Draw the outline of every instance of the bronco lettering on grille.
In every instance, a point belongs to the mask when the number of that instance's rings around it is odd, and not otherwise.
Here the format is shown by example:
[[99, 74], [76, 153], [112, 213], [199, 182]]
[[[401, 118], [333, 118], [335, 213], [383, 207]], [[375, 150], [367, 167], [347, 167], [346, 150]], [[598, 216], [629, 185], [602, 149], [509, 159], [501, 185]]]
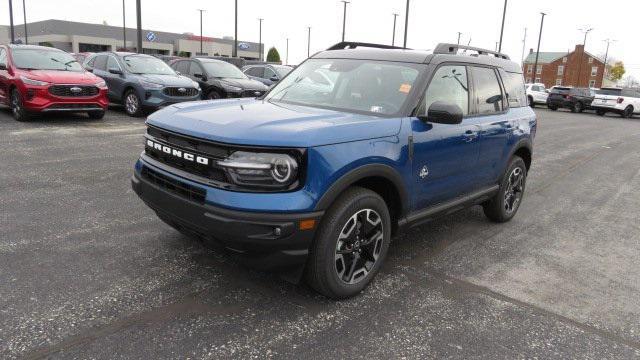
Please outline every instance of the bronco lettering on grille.
[[151, 148], [187, 161], [194, 162], [204, 165], [209, 165], [210, 161], [208, 158], [189, 153], [184, 151], [172, 148], [163, 144], [158, 143], [148, 139], [146, 145]]

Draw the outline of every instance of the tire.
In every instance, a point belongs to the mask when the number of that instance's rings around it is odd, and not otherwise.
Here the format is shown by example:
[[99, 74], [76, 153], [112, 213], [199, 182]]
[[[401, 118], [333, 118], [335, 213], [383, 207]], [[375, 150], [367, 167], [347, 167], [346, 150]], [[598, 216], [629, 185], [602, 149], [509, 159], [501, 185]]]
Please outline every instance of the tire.
[[553, 111], [557, 111], [558, 109], [558, 107], [556, 106], [548, 106], [549, 109]]
[[526, 185], [527, 169], [523, 159], [518, 156], [513, 156], [506, 171], [503, 176], [498, 192], [493, 198], [482, 204], [485, 215], [492, 221], [500, 223], [507, 222], [513, 218], [521, 205]]
[[533, 97], [529, 96], [528, 99], [528, 103], [531, 108], [534, 108], [535, 107], [535, 103]]
[[14, 119], [17, 121], [24, 122], [31, 120], [31, 114], [24, 108], [23, 103], [22, 97], [20, 93], [16, 88], [11, 91], [11, 96], [10, 105]]
[[[339, 197], [326, 213], [319, 227], [310, 250], [306, 271], [307, 282], [313, 289], [327, 297], [334, 299], [342, 299], [354, 296], [361, 292], [368, 285], [378, 272], [386, 256], [391, 237], [391, 223], [389, 211], [385, 202], [379, 195], [372, 191], [357, 186], [349, 189]], [[365, 236], [359, 237], [361, 228]]]
[[137, 94], [135, 90], [130, 89], [125, 92], [123, 99], [123, 103], [126, 112], [129, 116], [134, 117], [138, 117], [142, 116], [144, 112], [142, 106], [140, 99]]
[[220, 93], [214, 90], [210, 90], [206, 95], [206, 99], [210, 100], [214, 100], [221, 99], [222, 97]]
[[576, 102], [578, 103], [575, 103], [572, 109], [572, 112], [581, 113], [583, 112], [584, 108], [583, 104], [580, 102]]
[[105, 115], [105, 111], [91, 111], [87, 112], [87, 114], [89, 117], [89, 118], [98, 120], [103, 119], [103, 118]]
[[598, 109], [597, 111], [596, 109], [596, 114], [599, 116], [604, 116], [606, 112], [606, 111]]
[[633, 115], [634, 108], [630, 105], [625, 108], [625, 109], [621, 114], [622, 117], [625, 118], [631, 118]]

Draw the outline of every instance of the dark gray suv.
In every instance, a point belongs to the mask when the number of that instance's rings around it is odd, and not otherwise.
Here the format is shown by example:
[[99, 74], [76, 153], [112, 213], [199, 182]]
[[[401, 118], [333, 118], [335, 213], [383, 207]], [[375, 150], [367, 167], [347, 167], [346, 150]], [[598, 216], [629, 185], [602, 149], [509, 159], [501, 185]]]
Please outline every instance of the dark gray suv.
[[184, 76], [179, 75], [160, 59], [148, 55], [120, 52], [101, 52], [93, 55], [86, 60], [84, 66], [98, 76], [104, 79], [107, 84], [109, 99], [114, 102], [123, 104], [128, 115], [136, 117], [165, 106], [181, 102], [198, 100], [200, 96], [200, 88], [198, 83]]
[[250, 78], [259, 81], [268, 86], [271, 86], [279, 81], [293, 69], [292, 67], [284, 65], [268, 64], [258, 64], [256, 65], [249, 65], [242, 68], [242, 71]]

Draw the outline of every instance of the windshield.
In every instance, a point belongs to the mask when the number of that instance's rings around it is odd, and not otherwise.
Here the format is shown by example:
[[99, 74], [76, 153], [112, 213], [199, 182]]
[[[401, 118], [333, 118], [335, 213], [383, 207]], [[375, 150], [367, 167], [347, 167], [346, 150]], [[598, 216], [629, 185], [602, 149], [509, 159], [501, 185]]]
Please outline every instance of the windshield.
[[175, 75], [175, 73], [166, 63], [159, 59], [153, 57], [134, 55], [123, 56], [123, 60], [126, 68], [129, 72], [136, 74], [145, 74], [168, 75]]
[[420, 72], [421, 65], [417, 64], [395, 63], [391, 62], [347, 59], [310, 59], [305, 62], [274, 87], [266, 96], [266, 101], [280, 102], [319, 107], [345, 111], [370, 113], [374, 115], [390, 115], [398, 113], [405, 103], [414, 83]]
[[291, 72], [292, 68], [288, 66], [276, 65], [273, 66], [280, 78], [282, 78], [290, 72]]
[[599, 90], [598, 91], [597, 89], [596, 94], [601, 95], [607, 95], [618, 96], [621, 94], [622, 90], [623, 89], [608, 88], [604, 88]]
[[51, 70], [70, 71], [81, 72], [85, 70], [80, 65], [70, 54], [54, 49], [24, 49], [14, 48], [12, 52], [13, 61], [16, 67], [27, 70]]
[[215, 78], [225, 78], [242, 79], [246, 79], [247, 77], [243, 72], [234, 65], [225, 62], [219, 61], [203, 61], [202, 64], [209, 75]]

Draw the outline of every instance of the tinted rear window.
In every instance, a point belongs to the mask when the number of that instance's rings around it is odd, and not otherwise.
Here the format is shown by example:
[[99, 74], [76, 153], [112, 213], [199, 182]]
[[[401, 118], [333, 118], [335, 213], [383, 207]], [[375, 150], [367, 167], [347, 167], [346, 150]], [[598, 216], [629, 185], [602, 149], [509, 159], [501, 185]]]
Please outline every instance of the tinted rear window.
[[571, 89], [566, 87], [554, 87], [551, 91], [551, 93], [560, 94], [568, 94]]
[[597, 90], [596, 94], [601, 95], [608, 95], [617, 96], [621, 95], [622, 90], [620, 89], [602, 88], [604, 89]]

